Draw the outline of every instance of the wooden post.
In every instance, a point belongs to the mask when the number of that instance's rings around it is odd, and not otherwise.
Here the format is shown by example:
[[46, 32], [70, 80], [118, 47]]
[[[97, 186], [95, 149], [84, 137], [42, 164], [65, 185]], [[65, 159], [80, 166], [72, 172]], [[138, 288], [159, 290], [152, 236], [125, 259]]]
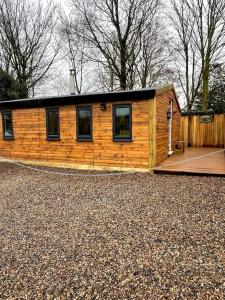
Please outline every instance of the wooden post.
[[155, 98], [149, 101], [149, 155], [149, 169], [152, 170], [156, 165], [156, 96]]

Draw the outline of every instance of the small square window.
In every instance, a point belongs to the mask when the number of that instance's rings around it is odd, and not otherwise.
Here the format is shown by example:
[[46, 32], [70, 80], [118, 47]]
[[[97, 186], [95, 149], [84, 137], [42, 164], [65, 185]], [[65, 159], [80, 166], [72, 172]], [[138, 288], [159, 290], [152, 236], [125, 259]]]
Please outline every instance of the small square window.
[[60, 138], [60, 133], [59, 116], [59, 109], [57, 108], [47, 108], [46, 111], [46, 125], [47, 139], [50, 140], [59, 140]]
[[77, 140], [92, 140], [92, 110], [91, 106], [87, 106], [83, 107], [77, 107], [77, 111], [76, 109], [77, 115], [77, 123], [76, 121], [77, 127]]
[[116, 141], [132, 141], [132, 106], [129, 104], [125, 105], [113, 105], [113, 140]]
[[2, 121], [3, 135], [3, 139], [6, 140], [12, 140], [13, 138], [13, 127], [12, 112], [10, 111], [5, 111], [3, 112], [2, 113]]

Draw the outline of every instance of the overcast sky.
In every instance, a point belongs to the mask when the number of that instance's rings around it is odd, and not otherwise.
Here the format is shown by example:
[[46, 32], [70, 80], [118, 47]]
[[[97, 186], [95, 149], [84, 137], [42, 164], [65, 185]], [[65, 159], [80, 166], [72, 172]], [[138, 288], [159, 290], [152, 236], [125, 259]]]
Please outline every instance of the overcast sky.
[[[70, 67], [66, 59], [62, 59], [55, 63], [54, 65], [48, 81], [37, 90], [36, 96], [65, 95], [70, 93], [70, 78], [69, 71]], [[95, 70], [91, 69], [87, 76], [85, 77], [85, 81], [87, 85], [83, 90], [83, 93], [95, 92], [96, 90]], [[69, 11], [68, 6], [70, 0], [52, 0], [57, 4], [61, 5], [65, 11]], [[178, 98], [182, 108], [184, 105], [184, 98], [180, 89], [175, 85]], [[32, 0], [35, 1], [40, 1], [38, 0]]]

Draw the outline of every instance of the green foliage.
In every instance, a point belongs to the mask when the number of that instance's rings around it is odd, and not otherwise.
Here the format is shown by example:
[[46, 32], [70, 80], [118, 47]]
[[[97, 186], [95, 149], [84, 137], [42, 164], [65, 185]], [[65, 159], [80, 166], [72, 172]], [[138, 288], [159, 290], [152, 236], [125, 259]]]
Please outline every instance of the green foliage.
[[211, 69], [211, 73], [209, 85], [209, 104], [208, 108], [212, 110], [213, 110], [214, 113], [225, 113], [225, 65], [217, 64], [213, 65]]
[[[221, 64], [213, 64], [210, 68], [209, 88], [208, 101], [208, 109], [207, 111], [214, 113], [225, 113], [225, 65]], [[201, 103], [202, 93], [199, 93], [193, 107], [194, 112], [195, 111], [201, 111]]]
[[17, 81], [10, 75], [6, 72], [4, 70], [0, 69], [0, 101], [7, 100], [11, 100], [20, 98]]

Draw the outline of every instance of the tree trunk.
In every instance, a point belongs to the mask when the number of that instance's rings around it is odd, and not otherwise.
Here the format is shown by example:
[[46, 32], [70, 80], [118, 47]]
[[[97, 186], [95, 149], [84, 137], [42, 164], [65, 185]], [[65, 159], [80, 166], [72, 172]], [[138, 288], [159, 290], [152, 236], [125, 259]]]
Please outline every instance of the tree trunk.
[[113, 91], [114, 89], [114, 75], [112, 70], [110, 70], [110, 91]]
[[122, 90], [126, 90], [127, 86], [127, 81], [126, 68], [126, 64], [125, 64], [121, 62], [121, 68], [120, 83], [120, 89]]
[[146, 67], [142, 75], [141, 82], [142, 88], [146, 88], [147, 86], [147, 72]]
[[186, 69], [185, 73], [186, 81], [186, 93], [187, 107], [187, 111], [190, 112], [191, 108], [190, 98], [189, 81], [189, 52], [188, 45], [186, 44], [184, 45], [184, 49], [186, 60], [185, 59], [186, 67], [185, 65]]
[[27, 85], [25, 81], [19, 81], [19, 97], [23, 99], [24, 98], [28, 98], [29, 94], [29, 91]]
[[210, 61], [206, 60], [205, 67], [203, 71], [203, 85], [202, 94], [201, 105], [201, 109], [202, 111], [206, 111], [208, 108], [208, 102], [209, 86], [209, 62]]
[[120, 62], [121, 66], [120, 71], [120, 89], [122, 90], [126, 90], [127, 88], [127, 78], [126, 61], [126, 46], [125, 44], [121, 42], [121, 57]]

